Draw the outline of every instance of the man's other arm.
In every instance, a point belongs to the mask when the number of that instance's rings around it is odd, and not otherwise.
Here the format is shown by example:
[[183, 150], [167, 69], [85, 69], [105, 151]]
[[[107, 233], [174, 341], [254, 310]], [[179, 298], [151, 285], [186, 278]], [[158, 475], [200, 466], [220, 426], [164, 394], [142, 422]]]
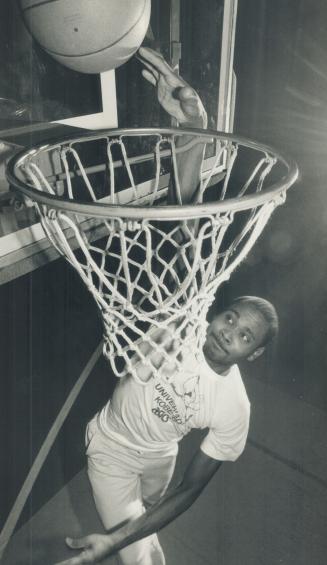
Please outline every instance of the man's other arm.
[[94, 534], [77, 540], [67, 539], [67, 544], [73, 549], [84, 549], [81, 554], [57, 565], [81, 565], [96, 562], [100, 559], [113, 554], [134, 542], [157, 532], [185, 511], [193, 504], [209, 481], [220, 467], [222, 462], [209, 457], [199, 449], [185, 472], [182, 481], [175, 487], [170, 489], [159, 501], [140, 517], [131, 521], [118, 530], [111, 534], [103, 535]]

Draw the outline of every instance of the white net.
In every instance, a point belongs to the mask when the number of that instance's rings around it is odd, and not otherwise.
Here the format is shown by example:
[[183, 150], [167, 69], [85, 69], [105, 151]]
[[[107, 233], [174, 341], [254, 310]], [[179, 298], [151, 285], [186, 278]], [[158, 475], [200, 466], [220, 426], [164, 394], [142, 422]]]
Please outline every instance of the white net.
[[[106, 132], [44, 147], [29, 153], [17, 161], [15, 175], [38, 191], [39, 195], [28, 193], [35, 203], [45, 231], [54, 246], [75, 268], [94, 297], [101, 311], [104, 330], [104, 354], [109, 360], [116, 376], [120, 377], [129, 372], [143, 383], [145, 376], [172, 366], [174, 371], [180, 368], [182, 347], [189, 344], [201, 349], [205, 339], [207, 313], [220, 284], [226, 280], [246, 255], [263, 229], [276, 205], [283, 201], [286, 189], [294, 180], [285, 177], [278, 190], [265, 192], [266, 178], [275, 166], [287, 169], [287, 163], [265, 148], [247, 146], [235, 139], [210, 133], [206, 136], [207, 149], [199, 179], [203, 204], [185, 207], [181, 203], [176, 140], [183, 132], [179, 130], [151, 132]], [[169, 183], [175, 183], [177, 206], [166, 206]], [[203, 143], [204, 134], [188, 134], [189, 143], [183, 147], [183, 152], [196, 143]], [[40, 195], [60, 195], [61, 199], [47, 201]], [[74, 211], [72, 202], [80, 204]]]

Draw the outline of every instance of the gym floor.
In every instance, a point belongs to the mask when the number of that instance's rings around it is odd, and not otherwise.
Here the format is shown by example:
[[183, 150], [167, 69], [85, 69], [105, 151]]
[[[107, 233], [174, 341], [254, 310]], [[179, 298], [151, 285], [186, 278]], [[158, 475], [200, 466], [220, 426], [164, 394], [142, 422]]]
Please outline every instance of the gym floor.
[[[302, 178], [291, 191], [285, 205], [276, 212], [256, 247], [220, 293], [221, 301], [240, 294], [259, 294], [275, 303], [281, 317], [281, 335], [274, 349], [252, 366], [244, 366], [243, 372], [252, 407], [250, 438], [244, 454], [236, 464], [225, 464], [190, 510], [163, 530], [161, 539], [169, 565], [278, 565], [324, 565], [326, 561], [327, 489], [327, 449], [326, 444], [327, 406], [326, 357], [325, 339], [327, 328], [325, 280], [327, 273], [324, 251], [327, 238], [326, 187], [326, 99], [327, 58], [326, 4], [321, 0], [239, 0], [235, 63], [238, 80], [234, 130], [240, 134], [259, 139], [291, 154], [299, 163]], [[9, 485], [2, 494], [5, 508], [15, 499], [11, 483], [19, 484], [26, 475], [26, 468], [12, 461], [10, 446], [27, 444], [33, 419], [33, 444], [29, 458], [31, 462], [62, 401], [100, 338], [101, 326], [87, 293], [79, 288], [77, 278], [59, 261], [0, 289], [5, 331], [17, 345], [9, 352], [3, 346], [4, 374], [14, 374], [14, 381], [8, 381], [2, 397], [4, 415], [10, 412], [10, 433], [4, 436], [3, 484]], [[93, 505], [83, 463], [83, 424], [112, 391], [113, 381], [104, 362], [100, 361], [79, 399], [49, 457], [3, 559], [4, 565], [42, 564], [54, 562], [70, 554], [63, 542], [66, 535], [78, 535], [101, 530]], [[181, 472], [199, 441], [197, 433], [183, 440], [176, 475]], [[26, 371], [26, 361], [32, 351], [33, 362], [25, 378], [17, 378]], [[42, 406], [42, 394], [51, 397], [51, 410]], [[15, 312], [5, 313], [15, 303]]]

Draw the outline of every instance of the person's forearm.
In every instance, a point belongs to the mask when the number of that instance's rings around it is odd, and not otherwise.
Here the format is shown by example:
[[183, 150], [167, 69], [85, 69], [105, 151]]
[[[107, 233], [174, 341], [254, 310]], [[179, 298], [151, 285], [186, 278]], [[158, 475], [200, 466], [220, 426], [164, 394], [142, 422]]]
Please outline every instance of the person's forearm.
[[[196, 193], [200, 183], [200, 176], [205, 147], [205, 143], [204, 139], [201, 140], [198, 136], [185, 134], [176, 138], [176, 143], [177, 155], [176, 155], [178, 179], [180, 187], [180, 192], [182, 203], [185, 204], [193, 202], [197, 200], [197, 195]], [[206, 129], [207, 125], [207, 116], [204, 114], [194, 122], [183, 123], [180, 127], [199, 128]], [[177, 187], [176, 182], [169, 187], [169, 199], [170, 203], [178, 203], [177, 192]], [[184, 147], [192, 143], [194, 144], [188, 149]]]
[[[200, 183], [202, 163], [204, 154], [205, 144], [203, 140], [187, 150], [183, 151], [178, 151], [177, 156], [177, 171], [182, 204], [186, 204], [194, 202], [198, 200], [197, 193]], [[179, 137], [176, 143], [176, 148], [179, 150], [189, 143], [191, 141], [195, 141], [195, 137], [191, 137], [184, 135], [186, 136]], [[175, 180], [174, 186], [171, 187], [169, 199], [175, 203], [178, 203], [177, 192], [177, 184]]]
[[190, 507], [199, 495], [202, 489], [192, 489], [179, 486], [172, 491], [161, 498], [159, 502], [138, 518], [130, 522], [111, 535], [111, 539], [114, 543], [114, 549], [117, 551], [134, 542], [150, 535], [158, 531], [185, 511]]

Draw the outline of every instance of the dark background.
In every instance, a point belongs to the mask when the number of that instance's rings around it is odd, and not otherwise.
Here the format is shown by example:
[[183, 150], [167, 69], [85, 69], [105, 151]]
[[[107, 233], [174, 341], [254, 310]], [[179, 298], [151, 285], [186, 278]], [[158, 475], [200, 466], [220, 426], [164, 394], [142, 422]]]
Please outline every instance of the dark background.
[[[271, 300], [278, 310], [281, 322], [280, 338], [274, 348], [254, 365], [244, 367], [245, 374], [270, 385], [305, 403], [326, 411], [327, 406], [325, 340], [326, 333], [325, 246], [327, 239], [326, 176], [327, 69], [326, 4], [323, 0], [240, 0], [236, 38], [235, 69], [238, 78], [235, 132], [267, 142], [292, 155], [299, 163], [302, 178], [289, 193], [286, 204], [277, 210], [256, 247], [220, 293], [221, 303], [238, 294], [257, 294]], [[66, 396], [101, 336], [101, 325], [92, 299], [70, 268], [60, 260], [0, 288], [1, 336], [0, 344], [1, 366], [1, 485], [0, 519], [4, 521], [40, 446]], [[93, 412], [105, 402], [114, 384], [105, 362], [101, 361], [82, 392], [43, 469], [21, 520], [32, 514], [84, 465], [82, 428]], [[132, 84], [153, 108], [147, 106], [148, 116], [159, 116], [151, 88], [142, 82], [137, 64], [132, 61], [117, 73], [118, 92], [123, 97]], [[135, 101], [131, 118], [131, 106], [119, 102], [119, 122], [123, 125], [144, 125]], [[192, 35], [204, 39], [208, 33], [208, 11], [206, 17], [193, 20]], [[203, 60], [193, 52], [192, 56], [203, 66]], [[208, 88], [208, 101], [214, 88], [212, 84]], [[286, 422], [288, 414], [279, 414]], [[206, 1], [200, 4], [205, 13]]]
[[327, 29], [326, 25], [327, 7], [323, 0], [275, 1], [242, 0], [239, 4], [238, 22], [236, 38], [235, 68], [238, 79], [235, 131], [274, 145], [297, 160], [300, 170], [300, 181], [289, 192], [286, 204], [277, 210], [261, 238], [242, 267], [232, 278], [229, 291], [236, 294], [240, 293], [266, 295], [276, 305], [281, 319], [281, 332], [272, 363], [263, 361], [254, 371], [261, 378], [266, 378], [270, 384], [291, 395], [326, 411], [327, 404], [326, 357], [327, 306], [326, 289], [327, 195], [326, 191], [327, 105], [326, 89], [327, 83]]

